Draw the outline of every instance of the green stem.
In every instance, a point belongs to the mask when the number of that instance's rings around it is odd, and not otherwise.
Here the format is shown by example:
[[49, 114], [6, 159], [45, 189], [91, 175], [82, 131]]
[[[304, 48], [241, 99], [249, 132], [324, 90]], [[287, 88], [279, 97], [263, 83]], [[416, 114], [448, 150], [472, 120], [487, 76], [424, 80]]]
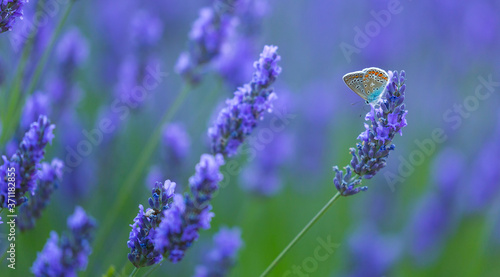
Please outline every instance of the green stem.
[[51, 39], [40, 60], [36, 67], [35, 72], [29, 84], [27, 91], [27, 95], [29, 95], [33, 92], [34, 88], [37, 84], [43, 70], [47, 62], [54, 44], [58, 37], [70, 13], [73, 4], [74, 4], [75, 0], [71, 0], [68, 4], [60, 21], [56, 29], [52, 35]]
[[160, 267], [162, 263], [162, 260], [156, 264], [149, 269], [142, 277], [146, 277], [156, 270], [158, 267], [159, 269], [159, 265]]
[[[35, 35], [37, 30], [35, 30], [29, 39], [26, 46], [24, 47], [21, 61], [16, 71], [17, 71], [14, 80], [14, 86], [12, 90], [12, 95], [9, 100], [8, 109], [4, 117], [6, 119], [4, 131], [0, 140], [3, 143], [11, 134], [18, 122], [21, 111], [21, 106], [22, 100], [20, 99], [22, 78], [27, 61], [33, 45]], [[68, 17], [75, 0], [71, 0], [68, 5], [51, 38], [50, 42], [44, 51], [41, 59], [36, 65], [35, 72], [29, 83], [26, 96], [30, 96], [36, 85], [47, 62], [54, 44], [62, 29]]]
[[260, 276], [261, 277], [267, 276], [270, 272], [284, 256], [302, 237], [323, 215], [341, 195], [338, 191], [326, 204], [309, 222], [295, 237], [285, 248], [277, 257], [267, 268]]
[[134, 267], [133, 271], [130, 273], [129, 277], [133, 277], [138, 273], [139, 269], [140, 268]]
[[4, 108], [3, 118], [4, 130], [0, 139], [0, 144], [4, 144], [5, 140], [9, 137], [8, 130], [11, 120], [10, 116], [14, 111], [21, 93], [21, 86], [22, 78], [33, 44], [36, 31], [35, 29], [32, 34], [28, 38], [27, 42], [23, 48], [20, 61], [16, 69], [16, 70], [11, 87], [10, 97], [8, 97], [8, 104]]
[[103, 225], [100, 229], [95, 242], [95, 253], [100, 253], [101, 247], [105, 245], [104, 241], [111, 228], [118, 217], [118, 214], [131, 195], [131, 190], [138, 181], [160, 140], [162, 127], [166, 123], [170, 121], [179, 109], [190, 91], [190, 87], [186, 84], [183, 90], [178, 95], [171, 106], [163, 116], [159, 124], [155, 129], [154, 133], [151, 135], [135, 165], [126, 177], [118, 192], [117, 199], [109, 210], [103, 221]]

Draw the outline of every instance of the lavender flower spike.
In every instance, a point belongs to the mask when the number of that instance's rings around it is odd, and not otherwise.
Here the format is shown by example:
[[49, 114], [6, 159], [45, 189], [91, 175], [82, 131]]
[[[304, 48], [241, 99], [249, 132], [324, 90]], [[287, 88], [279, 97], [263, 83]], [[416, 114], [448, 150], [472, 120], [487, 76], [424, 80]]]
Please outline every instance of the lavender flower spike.
[[42, 251], [38, 253], [37, 257], [33, 264], [31, 270], [35, 276], [76, 276], [76, 272], [86, 268], [91, 249], [90, 245], [96, 225], [95, 220], [87, 215], [82, 207], [77, 207], [74, 213], [68, 219], [67, 224], [69, 232], [62, 235], [60, 239], [55, 231], [52, 231], [50, 237], [47, 242]]
[[20, 127], [22, 131], [26, 130], [30, 127], [31, 123], [37, 120], [39, 116], [43, 114], [47, 115], [50, 111], [51, 100], [49, 96], [45, 94], [40, 91], [36, 91], [27, 99], [25, 104], [23, 110], [20, 121]]
[[231, 229], [227, 228], [222, 228], [213, 238], [214, 245], [210, 252], [208, 252], [205, 263], [196, 267], [194, 276], [197, 277], [223, 276], [227, 276], [231, 268], [235, 265], [237, 252], [243, 244], [241, 237], [241, 230], [236, 227]]
[[272, 108], [272, 101], [277, 98], [271, 86], [281, 72], [281, 68], [277, 64], [281, 58], [277, 53], [278, 46], [265, 46], [259, 60], [254, 63], [255, 72], [250, 83], [241, 87], [234, 93], [234, 97], [226, 101], [227, 106], [220, 112], [214, 126], [209, 129], [208, 133], [212, 143], [212, 149], [213, 153], [220, 153], [228, 157], [234, 155], [239, 147], [256, 126], [258, 121], [262, 119], [265, 111], [271, 112]]
[[[390, 152], [396, 148], [392, 141], [397, 132], [402, 136], [402, 128], [407, 125], [406, 118], [407, 111], [404, 103], [406, 85], [405, 84], [405, 73], [403, 70], [399, 75], [397, 71], [389, 73], [389, 80], [385, 92], [378, 107], [371, 106], [371, 111], [367, 113], [365, 119], [371, 123], [370, 125], [365, 123], [365, 131], [358, 136], [362, 143], [357, 143], [356, 148], [351, 148], [350, 151], [352, 158], [349, 166], [346, 167], [346, 174], [343, 178], [343, 172], [335, 166], [334, 170], [336, 174], [334, 181], [335, 186], [342, 196], [348, 196], [356, 194], [367, 189], [367, 187], [358, 187], [361, 183], [362, 178], [369, 179], [373, 177], [376, 173], [386, 165], [386, 160]], [[351, 177], [353, 171], [357, 176]]]
[[55, 159], [50, 163], [42, 163], [41, 168], [38, 172], [38, 181], [36, 190], [34, 195], [30, 197], [29, 201], [20, 207], [18, 218], [19, 222], [19, 228], [23, 231], [28, 229], [32, 229], [35, 225], [35, 221], [40, 217], [43, 210], [47, 205], [54, 190], [58, 187], [62, 177], [64, 164], [60, 159]]
[[51, 142], [54, 136], [53, 131], [55, 125], [50, 124], [50, 122], [45, 116], [41, 115], [36, 122], [32, 123], [28, 131], [21, 142], [19, 148], [9, 161], [5, 156], [1, 156], [5, 163], [0, 168], [0, 200], [2, 207], [7, 207], [10, 192], [8, 191], [9, 177], [11, 177], [12, 168], [14, 168], [15, 174], [15, 191], [14, 200], [16, 201], [15, 205], [18, 206], [27, 201], [25, 195], [28, 191], [33, 194], [36, 187], [36, 172], [40, 162], [43, 158], [45, 153], [44, 149], [47, 144]]
[[212, 198], [213, 194], [218, 188], [218, 184], [223, 177], [219, 170], [220, 166], [224, 164], [224, 160], [221, 154], [214, 156], [208, 154], [204, 154], [197, 165], [195, 174], [189, 180], [191, 195], [182, 196], [177, 193], [174, 197], [174, 201], [171, 208], [163, 212], [163, 219], [156, 231], [155, 238], [155, 249], [170, 259], [173, 263], [180, 261], [183, 257], [185, 252], [198, 237], [198, 229], [208, 229], [213, 215], [211, 211], [212, 207], [209, 203]]
[[[192, 84], [196, 84], [200, 82], [203, 68], [206, 65], [219, 55], [222, 46], [229, 35], [235, 28], [237, 21], [235, 17], [233, 8], [225, 9], [219, 9], [215, 3], [213, 7], [200, 9], [199, 18], [195, 21], [189, 34], [189, 50], [180, 54], [176, 67], [176, 71]], [[228, 0], [224, 1], [236, 3], [225, 3], [235, 5], [239, 1]]]
[[167, 161], [175, 164], [180, 163], [186, 156], [189, 152], [191, 143], [190, 138], [185, 128], [182, 124], [176, 123], [170, 123], [164, 126], [163, 130], [162, 139], [163, 144], [167, 151]]
[[28, 2], [27, 0], [0, 0], [0, 34], [7, 31], [11, 31], [16, 18], [23, 19], [23, 8], [24, 4]]
[[149, 198], [148, 202], [150, 207], [144, 212], [143, 206], [139, 204], [139, 212], [131, 226], [132, 227], [127, 244], [130, 249], [130, 253], [128, 254], [128, 258], [133, 265], [139, 268], [152, 265], [158, 263], [162, 257], [158, 251], [155, 251], [153, 243], [154, 241], [154, 231], [162, 220], [164, 211], [170, 208], [171, 203], [173, 199], [176, 183], [167, 180], [164, 184], [157, 182], [156, 183], [152, 190], [152, 197]]

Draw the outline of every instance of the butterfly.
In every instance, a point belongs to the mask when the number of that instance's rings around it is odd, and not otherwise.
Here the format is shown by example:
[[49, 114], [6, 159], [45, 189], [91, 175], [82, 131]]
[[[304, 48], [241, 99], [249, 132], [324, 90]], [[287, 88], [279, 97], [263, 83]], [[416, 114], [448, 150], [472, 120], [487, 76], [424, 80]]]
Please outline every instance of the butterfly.
[[371, 68], [366, 68], [361, 71], [357, 71], [349, 73], [343, 76], [343, 79], [347, 86], [357, 94], [364, 99], [367, 104], [377, 104], [381, 97], [383, 93], [388, 82], [388, 74], [384, 70], [374, 67], [369, 67]]

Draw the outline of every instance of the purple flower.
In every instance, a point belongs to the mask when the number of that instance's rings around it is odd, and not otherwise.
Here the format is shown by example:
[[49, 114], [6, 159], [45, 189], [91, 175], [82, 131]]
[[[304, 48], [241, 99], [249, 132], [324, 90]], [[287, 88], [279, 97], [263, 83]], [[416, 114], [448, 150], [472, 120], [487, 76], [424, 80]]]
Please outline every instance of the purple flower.
[[73, 84], [71, 80], [72, 79], [71, 72], [72, 70], [65, 71], [61, 69], [61, 73], [54, 76], [49, 79], [46, 84], [46, 91], [48, 94], [51, 101], [51, 105], [56, 112], [52, 113], [57, 115], [57, 117], [63, 117], [62, 113], [68, 110], [72, 109], [81, 98], [82, 94], [81, 90], [78, 86]]
[[465, 197], [466, 206], [467, 212], [478, 212], [484, 209], [494, 201], [495, 195], [498, 195], [499, 190], [500, 172], [498, 169], [498, 157], [500, 154], [500, 146], [498, 143], [498, 138], [500, 135], [500, 116], [498, 116], [496, 125], [490, 139], [484, 143], [482, 147], [480, 148], [470, 171], [474, 173], [469, 179]]
[[166, 148], [168, 153], [167, 156], [168, 156], [167, 160], [176, 164], [181, 162], [185, 158], [189, 151], [190, 147], [190, 140], [189, 136], [186, 131], [185, 127], [181, 124], [177, 123], [171, 123], [165, 126], [164, 125], [162, 140], [163, 144]]
[[[96, 182], [97, 164], [90, 154], [91, 148], [83, 148], [85, 152], [79, 152], [78, 144], [83, 140], [88, 139], [82, 132], [84, 128], [78, 117], [75, 110], [66, 108], [62, 113], [58, 123], [58, 128], [65, 131], [61, 132], [59, 137], [60, 145], [63, 145], [65, 154], [65, 166], [67, 166], [67, 170], [61, 184], [61, 193], [70, 201], [75, 201], [86, 197], [88, 192], [91, 191]], [[101, 138], [93, 132], [86, 134], [97, 142]], [[81, 155], [83, 153], [86, 155]]]
[[61, 38], [57, 46], [56, 51], [56, 56], [59, 63], [66, 69], [72, 69], [82, 64], [87, 58], [89, 54], [89, 48], [87, 40], [83, 37], [79, 30], [75, 26], [66, 32]]
[[392, 267], [397, 263], [402, 251], [402, 247], [401, 243], [397, 237], [389, 236], [383, 236], [377, 231], [375, 226], [370, 224], [363, 224], [356, 229], [349, 239], [348, 245], [353, 262], [357, 265], [353, 271], [347, 276], [382, 276], [387, 275]]
[[236, 261], [236, 254], [243, 244], [241, 237], [241, 230], [236, 227], [231, 229], [227, 228], [222, 228], [213, 238], [213, 246], [206, 256], [206, 260], [203, 265], [199, 265], [196, 267], [194, 276], [198, 277], [221, 276], [227, 276], [230, 270], [234, 265]]
[[427, 192], [418, 202], [415, 208], [408, 227], [412, 240], [410, 252], [415, 260], [419, 263], [427, 263], [431, 262], [438, 257], [441, 249], [451, 232], [455, 229], [453, 225], [456, 221], [457, 216], [456, 212], [460, 199], [457, 194], [457, 190], [461, 185], [462, 173], [466, 167], [465, 159], [461, 152], [450, 148], [445, 148], [436, 157], [433, 162], [432, 182], [430, 183], [431, 191]]
[[232, 88], [236, 87], [248, 80], [247, 78], [251, 75], [253, 70], [252, 63], [255, 51], [257, 51], [252, 39], [243, 37], [232, 38], [228, 43], [222, 45], [219, 56], [214, 61], [214, 67], [218, 72]]
[[240, 0], [229, 7], [239, 19], [238, 31], [229, 32], [228, 37], [222, 45], [219, 54], [214, 60], [213, 65], [218, 72], [229, 84], [231, 88], [236, 87], [245, 82], [252, 71], [252, 61], [254, 56], [258, 50], [256, 46], [257, 36], [261, 28], [262, 17], [267, 13], [269, 4], [263, 0]]
[[254, 63], [255, 73], [252, 81], [263, 87], [267, 87], [273, 83], [276, 79], [276, 77], [280, 74], [282, 69], [278, 66], [278, 62], [282, 59], [277, 53], [278, 47], [274, 46], [265, 46], [263, 51], [260, 56], [260, 59]]
[[41, 115], [36, 122], [32, 123], [29, 130], [27, 131], [16, 152], [9, 161], [5, 156], [2, 156], [4, 163], [0, 168], [0, 201], [3, 207], [7, 207], [8, 195], [8, 188], [9, 178], [12, 178], [11, 168], [15, 168], [15, 195], [12, 196], [17, 207], [26, 201], [25, 192], [34, 193], [37, 178], [36, 173], [40, 162], [43, 158], [45, 153], [44, 149], [47, 144], [51, 142], [54, 136], [53, 131], [55, 125], [50, 124], [50, 122], [45, 116]]
[[62, 178], [63, 170], [63, 163], [60, 159], [55, 159], [50, 163], [42, 163], [41, 168], [38, 172], [38, 182], [34, 194], [30, 197], [28, 202], [24, 203], [19, 210], [18, 220], [19, 228], [23, 231], [28, 229], [32, 229], [35, 225], [35, 221], [40, 217], [43, 210], [47, 205], [49, 203], [50, 197], [54, 190], [57, 189]]
[[132, 53], [125, 58], [121, 63], [118, 70], [118, 80], [114, 92], [116, 97], [121, 98], [122, 102], [126, 103], [133, 111], [142, 106], [146, 100], [150, 91], [156, 87], [149, 85], [149, 90], [147, 91], [142, 87], [145, 80], [150, 80], [147, 77], [149, 73], [147, 69], [158, 67], [158, 60], [150, 57], [141, 57]]
[[221, 47], [229, 35], [234, 29], [237, 22], [233, 14], [234, 9], [218, 9], [215, 6], [211, 8], [204, 8], [200, 10], [199, 17], [193, 24], [192, 28], [189, 34], [189, 50], [181, 54], [176, 65], [176, 71], [184, 77], [189, 83], [196, 84], [201, 80], [203, 66], [209, 63], [220, 54]]
[[76, 272], [84, 270], [87, 265], [88, 257], [92, 251], [90, 246], [96, 225], [95, 220], [87, 215], [81, 207], [77, 207], [73, 215], [68, 218], [67, 225], [69, 229], [67, 233], [62, 235], [60, 239], [55, 231], [52, 231], [50, 236], [42, 251], [37, 254], [37, 257], [32, 266], [31, 270], [35, 276], [76, 276]]
[[358, 187], [361, 183], [361, 179], [351, 179], [352, 173], [350, 166], [345, 167], [346, 173], [343, 177], [343, 171], [336, 166], [334, 166], [333, 169], [336, 174], [333, 180], [336, 188], [343, 196], [348, 196], [356, 194], [361, 191], [365, 191], [368, 189], [366, 186]]
[[13, 25], [17, 17], [18, 18], [23, 19], [23, 8], [24, 4], [28, 2], [27, 0], [0, 0], [0, 33], [12, 30]]
[[63, 265], [61, 264], [61, 260], [63, 260], [63, 251], [59, 245], [59, 238], [56, 232], [52, 231], [49, 238], [46, 243], [42, 251], [43, 252], [38, 253], [37, 258], [34, 262], [31, 269], [32, 273], [36, 276], [63, 276], [66, 272]]
[[261, 27], [262, 18], [269, 13], [270, 7], [269, 1], [263, 0], [238, 0], [238, 6], [235, 11], [238, 16], [240, 20], [240, 28], [244, 30], [242, 30], [243, 35], [248, 36], [255, 36], [260, 31]]
[[385, 143], [385, 141], [390, 139], [389, 136], [390, 132], [390, 128], [389, 127], [385, 127], [381, 125], [379, 125], [376, 129], [376, 134], [375, 139], [380, 141], [383, 143]]
[[158, 181], [152, 189], [152, 197], [148, 198], [149, 207], [145, 212], [143, 206], [139, 204], [139, 214], [134, 218], [134, 222], [131, 226], [132, 228], [127, 245], [130, 250], [128, 258], [133, 265], [139, 268], [152, 265], [160, 261], [162, 257], [160, 253], [154, 248], [154, 238], [155, 230], [159, 225], [161, 221], [166, 219], [163, 216], [163, 211], [169, 209], [173, 200], [176, 183], [167, 180], [163, 184]]
[[440, 198], [438, 194], [432, 193], [424, 196], [419, 202], [416, 207], [409, 226], [411, 239], [411, 246], [410, 251], [414, 259], [415, 259], [420, 263], [427, 263], [438, 257], [439, 251], [443, 245], [448, 233], [451, 229], [452, 220], [451, 207]]
[[281, 68], [276, 64], [281, 58], [276, 52], [278, 47], [274, 46], [265, 46], [259, 60], [254, 63], [255, 72], [251, 82], [241, 87], [234, 93], [234, 97], [226, 101], [226, 106], [219, 114], [213, 127], [209, 128], [208, 133], [212, 143], [212, 149], [213, 153], [220, 153], [226, 156], [233, 156], [245, 139], [253, 130], [257, 124], [263, 117], [263, 113], [272, 110], [272, 102], [276, 97], [273, 89], [271, 86], [281, 72]]
[[433, 170], [432, 175], [432, 180], [434, 183], [441, 200], [450, 205], [454, 199], [455, 201], [460, 185], [460, 183], [463, 178], [463, 173], [466, 166], [465, 158], [460, 151], [450, 148], [446, 148], [441, 151], [434, 160], [432, 166]]
[[280, 170], [291, 157], [294, 146], [293, 138], [287, 134], [282, 133], [278, 133], [274, 135], [273, 139], [270, 143], [265, 145], [265, 149], [257, 152], [254, 160], [247, 166], [243, 170], [240, 183], [243, 189], [251, 192], [260, 196], [264, 196], [269, 197], [275, 195], [280, 192], [283, 186], [283, 181], [280, 175]]
[[209, 229], [212, 216], [213, 218], [212, 208], [209, 202], [212, 198], [213, 193], [218, 189], [218, 184], [222, 179], [222, 175], [218, 169], [224, 162], [222, 155], [219, 154], [215, 156], [205, 154], [201, 156], [200, 161], [196, 166], [196, 172], [189, 180], [191, 195], [182, 196], [177, 194], [174, 198], [172, 208], [165, 210], [163, 214], [163, 219], [155, 233], [155, 249], [170, 259], [173, 263], [180, 261], [183, 257], [185, 252], [198, 237], [198, 229]]
[[223, 176], [220, 172], [219, 169], [224, 163], [223, 155], [217, 154], [214, 156], [207, 154], [203, 154], [200, 159], [200, 162], [196, 166], [196, 171], [194, 175], [189, 178], [189, 183], [192, 194], [194, 199], [194, 203], [197, 204], [198, 208], [202, 208], [211, 198], [213, 193], [218, 189], [218, 183], [222, 180]]
[[[401, 131], [407, 124], [405, 117], [407, 113], [404, 102], [406, 85], [405, 84], [405, 73], [403, 70], [400, 75], [396, 72], [389, 72], [389, 80], [379, 106], [375, 107], [371, 105], [371, 111], [367, 113], [365, 119], [371, 123], [370, 125], [365, 123], [365, 131], [361, 133], [357, 138], [362, 142], [357, 144], [356, 148], [350, 148], [350, 152], [352, 156], [350, 166], [346, 166], [346, 175], [336, 166], [333, 168], [337, 175], [334, 179], [334, 183], [338, 191], [344, 196], [354, 195], [359, 192], [367, 189], [367, 187], [358, 187], [361, 183], [362, 178], [370, 179], [381, 169], [385, 167], [387, 158], [390, 151], [396, 149], [392, 141], [396, 133], [402, 134]], [[355, 173], [354, 177], [351, 173]]]
[[22, 114], [20, 122], [20, 126], [22, 131], [27, 130], [32, 122], [36, 121], [40, 115], [45, 115], [49, 114], [50, 108], [50, 101], [47, 95], [39, 91], [35, 91], [26, 101]]
[[85, 61], [89, 54], [89, 47], [87, 41], [76, 27], [73, 27], [64, 34], [58, 43], [56, 50], [56, 60], [58, 63], [57, 71], [48, 81], [46, 85], [46, 90], [49, 94], [54, 110], [52, 114], [55, 118], [63, 117], [63, 113], [69, 110], [73, 111], [75, 106], [81, 98], [82, 92], [81, 88], [74, 81], [76, 71]]
[[152, 15], [145, 11], [138, 11], [134, 16], [131, 22], [131, 33], [130, 35], [132, 43], [136, 46], [137, 50], [145, 50], [149, 47], [154, 46], [161, 38], [163, 32], [163, 28], [162, 21], [157, 17]]

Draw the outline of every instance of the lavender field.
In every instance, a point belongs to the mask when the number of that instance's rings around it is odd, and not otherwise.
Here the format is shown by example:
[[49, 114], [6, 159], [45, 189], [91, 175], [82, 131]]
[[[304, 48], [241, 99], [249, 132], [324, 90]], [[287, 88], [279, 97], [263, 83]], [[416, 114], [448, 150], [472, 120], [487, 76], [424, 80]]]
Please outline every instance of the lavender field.
[[461, 1], [366, 0], [356, 1], [297, 0], [246, 0], [154, 1], [0, 0], [0, 276], [191, 276], [198, 277], [249, 276], [500, 276], [500, 51], [500, 1]]

